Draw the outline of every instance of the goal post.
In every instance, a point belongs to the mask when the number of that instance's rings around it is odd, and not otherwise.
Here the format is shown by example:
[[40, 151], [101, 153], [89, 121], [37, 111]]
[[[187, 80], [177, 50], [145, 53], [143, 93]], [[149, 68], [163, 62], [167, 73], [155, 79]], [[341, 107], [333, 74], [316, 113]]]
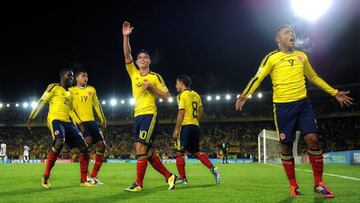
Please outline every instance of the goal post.
[[[279, 141], [278, 135], [276, 131], [267, 130], [264, 129], [259, 133], [258, 138], [258, 162], [261, 163], [281, 163], [281, 145]], [[295, 140], [293, 144], [293, 155], [295, 159], [296, 162], [299, 162], [301, 158], [298, 155], [298, 141], [300, 136], [300, 132], [296, 130], [296, 136]]]

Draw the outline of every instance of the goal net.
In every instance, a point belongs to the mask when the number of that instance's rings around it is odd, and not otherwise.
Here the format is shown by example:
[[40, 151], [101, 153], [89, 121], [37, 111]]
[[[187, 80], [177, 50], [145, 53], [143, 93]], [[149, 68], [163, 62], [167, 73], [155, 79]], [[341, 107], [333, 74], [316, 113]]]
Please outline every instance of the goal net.
[[[281, 163], [281, 147], [278, 136], [277, 132], [263, 129], [258, 136], [258, 162], [261, 163], [277, 163], [275, 164]], [[301, 162], [301, 157], [298, 156], [298, 143], [300, 132], [296, 130], [296, 138], [293, 144], [293, 155], [296, 163], [297, 162]]]

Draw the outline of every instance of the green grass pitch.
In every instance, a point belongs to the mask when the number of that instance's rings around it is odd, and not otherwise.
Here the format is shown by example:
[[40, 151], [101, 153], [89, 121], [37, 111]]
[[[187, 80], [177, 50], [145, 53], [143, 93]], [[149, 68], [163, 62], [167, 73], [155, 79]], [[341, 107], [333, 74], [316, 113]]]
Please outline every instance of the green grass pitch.
[[[103, 165], [99, 176], [105, 184], [97, 187], [79, 187], [80, 174], [79, 164], [56, 164], [52, 172], [51, 181], [52, 187], [49, 191], [40, 186], [41, 177], [45, 164], [0, 164], [0, 202], [100, 202], [104, 203], [111, 202], [134, 202], [138, 203], [149, 202], [204, 202], [208, 203], [215, 202], [349, 202], [360, 202], [360, 181], [328, 176], [324, 176], [325, 181], [336, 194], [335, 199], [325, 199], [313, 193], [312, 188], [312, 174], [304, 171], [297, 171], [297, 178], [303, 197], [299, 199], [288, 198], [288, 183], [282, 168], [261, 164], [232, 164], [224, 165], [218, 164], [222, 177], [222, 183], [218, 186], [209, 170], [200, 164], [192, 163], [186, 164], [187, 174], [189, 185], [177, 185], [174, 191], [168, 191], [164, 178], [149, 166], [144, 181], [144, 190], [139, 193], [129, 193], [122, 191], [125, 187], [129, 186], [135, 181], [135, 164], [121, 164], [109, 163]], [[339, 165], [325, 165], [325, 172], [338, 175], [349, 176], [360, 179], [360, 167]], [[172, 171], [177, 173], [175, 164], [164, 164]], [[310, 165], [298, 165], [297, 168], [311, 170]]]

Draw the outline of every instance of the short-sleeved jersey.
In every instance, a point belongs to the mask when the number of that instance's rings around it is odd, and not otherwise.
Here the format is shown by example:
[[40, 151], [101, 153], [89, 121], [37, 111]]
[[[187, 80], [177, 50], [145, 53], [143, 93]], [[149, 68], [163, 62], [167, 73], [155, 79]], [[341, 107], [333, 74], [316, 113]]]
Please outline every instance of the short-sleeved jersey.
[[184, 110], [185, 111], [184, 118], [182, 125], [188, 125], [192, 124], [195, 125], [199, 125], [198, 119], [197, 118], [200, 107], [202, 107], [202, 102], [201, 98], [198, 93], [192, 90], [188, 89], [186, 89], [177, 96], [178, 109], [180, 110]]
[[295, 50], [291, 53], [287, 53], [276, 50], [270, 53], [263, 59], [256, 75], [252, 78], [243, 92], [242, 95], [247, 97], [253, 93], [257, 88], [265, 77], [270, 73], [273, 86], [273, 103], [286, 103], [300, 100], [307, 97], [307, 93], [305, 80], [305, 76], [311, 82], [333, 96], [337, 94], [337, 90], [333, 88], [320, 78], [313, 69], [306, 54], [301, 51]]
[[47, 119], [50, 124], [53, 120], [57, 120], [67, 122], [71, 122], [69, 114], [72, 107], [71, 108], [71, 103], [72, 97], [70, 91], [68, 91], [57, 83], [54, 83], [49, 85], [38, 102], [38, 103], [37, 107], [33, 109], [30, 115], [30, 119], [34, 119], [46, 103], [49, 102], [49, 110]]
[[[103, 123], [106, 121], [99, 101], [97, 95], [96, 90], [95, 88], [91, 86], [81, 87], [75, 86], [75, 87], [68, 88], [71, 93], [72, 97], [72, 103], [76, 116], [74, 118], [72, 113], [71, 115], [72, 119], [77, 123], [91, 121], [95, 121], [94, 113], [93, 109], [95, 109], [97, 115], [101, 123]], [[80, 118], [80, 121], [79, 121], [75, 119]]]
[[144, 80], [148, 80], [153, 86], [160, 90], [164, 92], [168, 92], [168, 90], [163, 79], [159, 74], [152, 72], [146, 75], [142, 76], [139, 71], [135, 66], [133, 62], [126, 64], [126, 69], [130, 77], [132, 86], [133, 97], [135, 101], [134, 108], [134, 116], [144, 115], [149, 114], [157, 114], [156, 100], [156, 96], [149, 91], [143, 88], [142, 84]]

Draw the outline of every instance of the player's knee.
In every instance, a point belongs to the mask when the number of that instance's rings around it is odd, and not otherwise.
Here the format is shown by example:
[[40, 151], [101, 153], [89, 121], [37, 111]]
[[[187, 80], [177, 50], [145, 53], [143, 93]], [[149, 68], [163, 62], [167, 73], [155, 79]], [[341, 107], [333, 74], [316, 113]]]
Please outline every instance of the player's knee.
[[184, 156], [184, 155], [183, 151], [176, 151], [175, 155], [177, 156], [175, 157], [180, 157]]
[[82, 142], [79, 146], [78, 144], [78, 148], [80, 152], [81, 153], [88, 153], [88, 147], [86, 143], [84, 142]]
[[196, 157], [198, 157], [199, 156], [201, 152], [199, 151], [197, 152], [191, 152], [192, 155]]
[[90, 149], [92, 145], [92, 139], [89, 135], [88, 137], [85, 137], [86, 144], [87, 144]]
[[57, 154], [60, 153], [64, 145], [64, 141], [65, 143], [64, 139], [59, 138], [61, 139], [56, 139], [53, 143], [53, 145], [51, 149], [53, 152]]
[[139, 160], [148, 159], [149, 159], [152, 157], [149, 158], [148, 155], [149, 154], [136, 154], [135, 157], [135, 159]]
[[293, 144], [291, 143], [282, 143], [281, 146], [281, 153], [284, 154], [291, 154], [293, 149]]
[[106, 144], [102, 141], [98, 141], [96, 144], [96, 150], [99, 151], [105, 151], [106, 147]]
[[314, 133], [309, 133], [311, 134], [307, 134], [304, 138], [305, 142], [307, 143], [308, 147], [313, 148], [319, 148], [321, 147], [320, 144], [318, 135]]

